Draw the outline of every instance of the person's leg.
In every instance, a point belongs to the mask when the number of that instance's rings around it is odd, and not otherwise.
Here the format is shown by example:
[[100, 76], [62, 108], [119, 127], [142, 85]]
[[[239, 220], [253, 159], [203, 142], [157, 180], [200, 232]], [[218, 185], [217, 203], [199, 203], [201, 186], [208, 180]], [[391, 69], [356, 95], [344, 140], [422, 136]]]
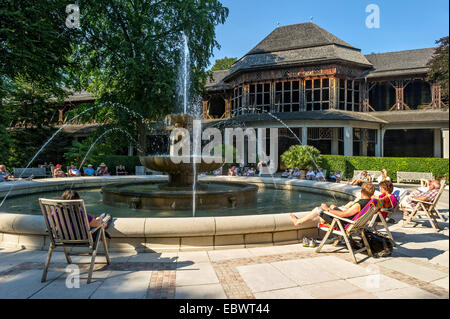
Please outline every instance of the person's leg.
[[297, 218], [292, 212], [290, 215], [290, 217], [293, 222], [296, 226], [300, 225], [309, 221], [315, 220], [319, 218], [319, 207], [312, 209], [312, 212], [305, 216], [301, 218]]

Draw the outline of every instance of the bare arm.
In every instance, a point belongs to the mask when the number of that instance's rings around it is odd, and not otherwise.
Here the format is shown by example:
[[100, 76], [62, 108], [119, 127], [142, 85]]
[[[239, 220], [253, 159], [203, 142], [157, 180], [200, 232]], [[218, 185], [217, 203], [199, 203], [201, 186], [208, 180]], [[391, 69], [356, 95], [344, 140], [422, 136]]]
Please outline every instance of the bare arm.
[[335, 209], [330, 209], [329, 212], [337, 216], [346, 218], [347, 217], [351, 217], [357, 214], [360, 210], [360, 206], [359, 204], [355, 204], [348, 209], [344, 211], [334, 210]]

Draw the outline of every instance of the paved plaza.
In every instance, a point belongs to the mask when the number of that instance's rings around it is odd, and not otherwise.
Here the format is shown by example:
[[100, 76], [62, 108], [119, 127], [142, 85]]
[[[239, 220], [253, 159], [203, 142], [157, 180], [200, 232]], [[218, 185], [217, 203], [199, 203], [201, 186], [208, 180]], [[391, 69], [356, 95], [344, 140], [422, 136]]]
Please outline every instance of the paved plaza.
[[[437, 233], [430, 228], [428, 222], [422, 222], [413, 228], [401, 228], [401, 222], [389, 226], [397, 244], [392, 255], [386, 258], [370, 258], [360, 253], [356, 258], [362, 261], [357, 265], [353, 264], [343, 246], [325, 246], [323, 253], [317, 254], [314, 248], [304, 247], [300, 244], [239, 249], [162, 253], [111, 253], [112, 265], [96, 264], [92, 284], [86, 284], [90, 256], [74, 256], [71, 260], [79, 266], [80, 276], [79, 287], [68, 288], [76, 282], [66, 279], [74, 273], [66, 272], [66, 261], [63, 252], [54, 252], [47, 282], [40, 282], [47, 251], [22, 250], [9, 247], [0, 247], [0, 298], [29, 298], [33, 299], [62, 298], [103, 299], [108, 298], [191, 299], [214, 298], [272, 299], [351, 298], [407, 298], [430, 299], [449, 298], [449, 231], [448, 222], [439, 224], [445, 229]], [[440, 210], [448, 221], [449, 193], [445, 191], [439, 205]], [[103, 257], [98, 257], [97, 261], [104, 261]], [[393, 216], [397, 221], [401, 216]]]

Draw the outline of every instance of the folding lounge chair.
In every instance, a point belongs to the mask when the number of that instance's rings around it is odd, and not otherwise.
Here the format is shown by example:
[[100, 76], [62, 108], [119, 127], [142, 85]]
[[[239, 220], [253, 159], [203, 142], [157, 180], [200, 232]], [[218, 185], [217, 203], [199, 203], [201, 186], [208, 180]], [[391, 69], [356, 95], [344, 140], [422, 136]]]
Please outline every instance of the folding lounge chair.
[[[331, 234], [344, 238], [347, 248], [352, 258], [354, 263], [357, 264], [355, 254], [367, 250], [369, 256], [372, 257], [373, 255], [367, 240], [364, 233], [364, 229], [365, 227], [379, 211], [381, 209], [372, 204], [366, 213], [357, 219], [353, 221], [345, 218], [339, 217], [333, 214], [324, 211], [324, 213], [334, 218], [329, 227], [320, 227], [321, 230], [326, 231], [326, 233], [322, 241], [316, 250], [316, 253], [320, 253], [322, 248]], [[356, 251], [353, 250], [350, 243], [350, 239], [353, 234], [359, 234], [363, 241], [365, 247], [362, 248]], [[345, 222], [350, 224], [345, 230], [341, 222]], [[335, 226], [338, 226], [339, 230], [335, 230]]]
[[411, 223], [416, 216], [419, 217], [425, 215], [429, 220], [431, 225], [435, 230], [436, 232], [440, 230], [440, 225], [439, 227], [438, 221], [445, 222], [445, 220], [439, 212], [436, 207], [437, 204], [445, 188], [445, 183], [441, 183], [440, 189], [435, 199], [431, 202], [423, 201], [412, 198], [411, 200], [416, 203], [415, 207], [413, 209], [407, 208], [410, 213], [408, 217], [404, 223], [403, 223], [402, 227], [404, 227]]
[[104, 220], [102, 225], [94, 229], [90, 229], [86, 210], [83, 200], [59, 200], [39, 199], [40, 206], [42, 211], [51, 242], [41, 281], [45, 283], [53, 250], [59, 246], [63, 247], [67, 262], [72, 263], [67, 247], [88, 247], [90, 256], [92, 256], [89, 270], [87, 283], [91, 282], [93, 270], [97, 253], [99, 242], [102, 241], [104, 250], [104, 254], [97, 254], [100, 256], [105, 256], [107, 264], [110, 265], [110, 260], [105, 235], [104, 227], [106, 224]]

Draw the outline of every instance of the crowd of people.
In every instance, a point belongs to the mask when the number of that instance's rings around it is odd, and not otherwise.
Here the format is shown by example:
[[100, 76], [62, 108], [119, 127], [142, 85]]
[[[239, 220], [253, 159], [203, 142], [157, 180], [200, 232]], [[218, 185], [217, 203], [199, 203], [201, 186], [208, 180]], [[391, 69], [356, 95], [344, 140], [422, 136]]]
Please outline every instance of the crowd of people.
[[254, 166], [249, 166], [247, 167], [242, 161], [239, 165], [239, 166], [235, 165], [231, 166], [228, 170], [228, 176], [257, 176], [255, 175], [261, 176], [264, 163], [261, 161], [257, 163], [256, 167]]
[[311, 166], [306, 170], [301, 170], [297, 167], [293, 169], [291, 168], [284, 169], [286, 170], [281, 174], [281, 178], [310, 180], [319, 181], [339, 182], [342, 178], [342, 173], [339, 169], [334, 172], [331, 172], [330, 176], [327, 176], [323, 168], [319, 168], [315, 171]]
[[[92, 176], [112, 176], [108, 169], [105, 163], [101, 163], [97, 169], [94, 169], [92, 164], [88, 165], [82, 169], [80, 169], [73, 165], [68, 166], [66, 171], [64, 171], [61, 164], [54, 165], [51, 163], [49, 164], [45, 163], [39, 167], [48, 169], [49, 173], [54, 178], [69, 177]], [[34, 176], [23, 178], [16, 177], [8, 171], [5, 165], [0, 164], [0, 182], [4, 182], [26, 180], [32, 180]], [[128, 174], [128, 173], [123, 165], [119, 165], [116, 169], [116, 175], [123, 176]]]

